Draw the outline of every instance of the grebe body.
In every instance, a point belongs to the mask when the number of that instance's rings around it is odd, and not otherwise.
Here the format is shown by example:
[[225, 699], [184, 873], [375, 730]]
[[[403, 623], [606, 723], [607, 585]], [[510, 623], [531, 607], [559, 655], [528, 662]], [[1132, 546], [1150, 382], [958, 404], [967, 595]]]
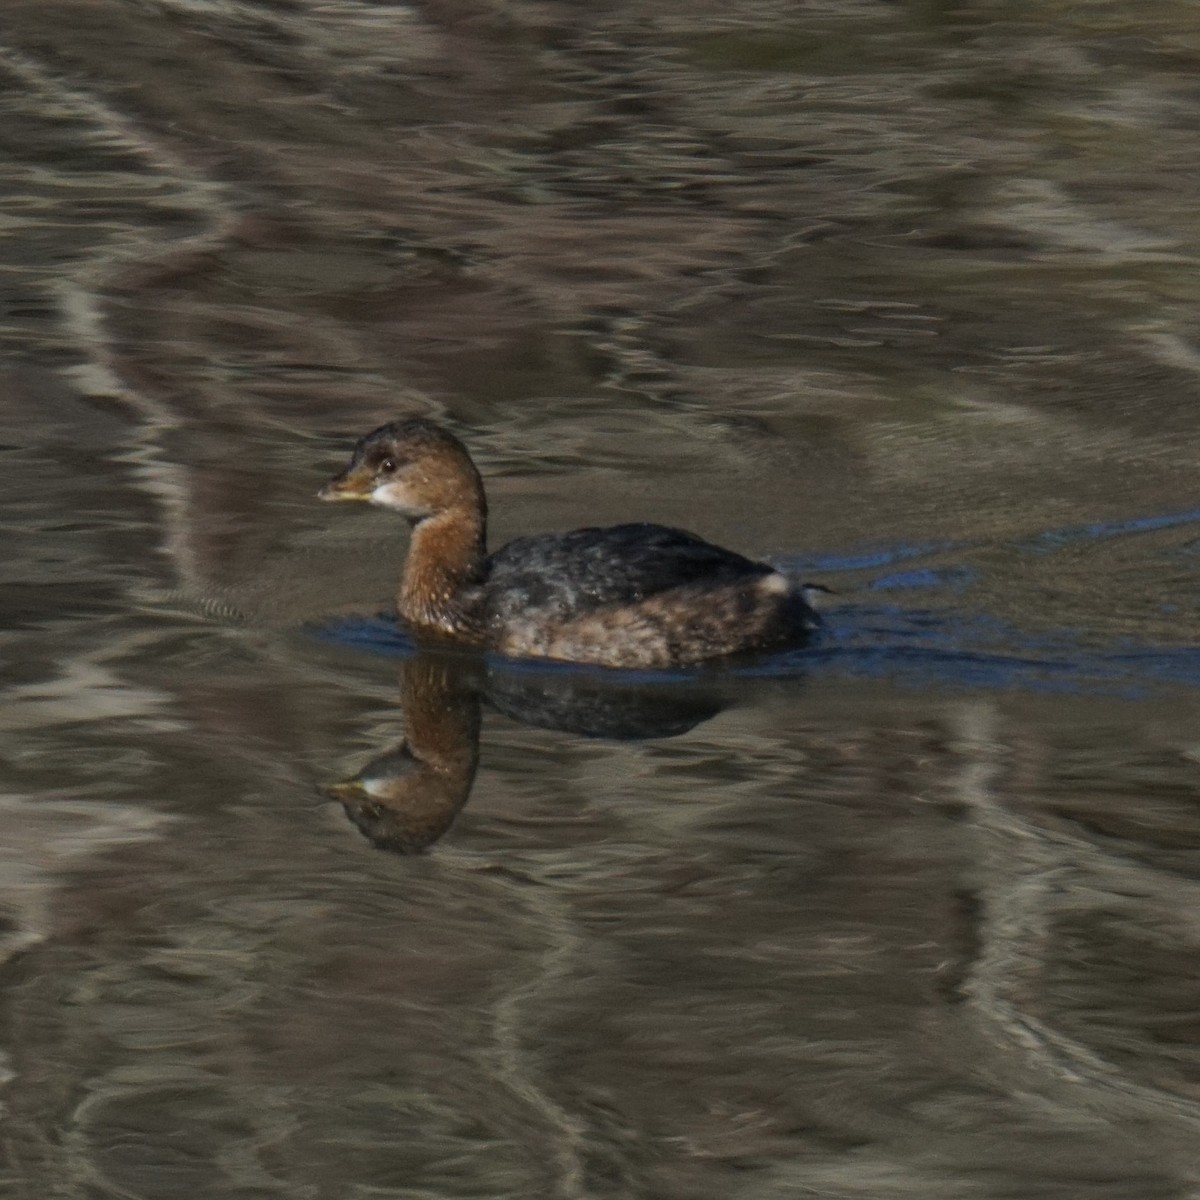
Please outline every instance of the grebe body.
[[423, 417], [386, 424], [358, 441], [348, 466], [320, 491], [321, 499], [366, 501], [400, 513], [412, 523], [412, 537], [397, 596], [397, 613], [416, 637], [482, 647], [516, 658], [545, 658], [613, 667], [654, 668], [689, 665], [721, 657], [803, 643], [819, 623], [802, 587], [772, 567], [717, 546], [683, 530], [646, 522], [518, 538], [489, 556], [486, 547], [487, 504], [482, 480], [464, 445], [446, 430]]

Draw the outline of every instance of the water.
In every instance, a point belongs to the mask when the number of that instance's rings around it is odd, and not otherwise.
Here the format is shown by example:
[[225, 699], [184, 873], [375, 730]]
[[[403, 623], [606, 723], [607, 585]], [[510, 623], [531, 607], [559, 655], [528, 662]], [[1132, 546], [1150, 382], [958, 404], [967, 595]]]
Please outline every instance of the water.
[[[1186, 1198], [1199, 1196], [1200, 664], [1194, 645], [1198, 548], [1197, 37], [1192, 5], [909, 3], [392, 4], [362, 0], [42, 0], [6, 6], [0, 37], [0, 495], [3, 499], [0, 910], [1, 1181], [13, 1196], [79, 1198], [833, 1197]], [[328, 509], [313, 498], [359, 432], [405, 411], [438, 415], [467, 437], [490, 484], [494, 536], [645, 517], [682, 524], [831, 586], [825, 636], [811, 649], [715, 672], [639, 676], [418, 656], [385, 619], [404, 536], [386, 514]]]

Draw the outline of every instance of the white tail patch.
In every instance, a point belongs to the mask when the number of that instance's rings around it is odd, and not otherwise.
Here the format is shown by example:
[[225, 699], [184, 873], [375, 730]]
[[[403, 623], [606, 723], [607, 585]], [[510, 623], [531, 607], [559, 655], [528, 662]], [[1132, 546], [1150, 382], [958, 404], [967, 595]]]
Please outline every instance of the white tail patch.
[[782, 596], [792, 591], [792, 583], [786, 576], [779, 572], [774, 572], [762, 577], [758, 583], [759, 591], [764, 595], [773, 595]]

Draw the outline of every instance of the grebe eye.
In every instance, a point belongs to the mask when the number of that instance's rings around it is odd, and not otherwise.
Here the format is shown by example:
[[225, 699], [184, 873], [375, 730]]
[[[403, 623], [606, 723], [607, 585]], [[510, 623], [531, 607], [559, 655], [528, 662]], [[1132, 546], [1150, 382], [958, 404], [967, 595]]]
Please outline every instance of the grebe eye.
[[397, 468], [397, 464], [395, 460], [391, 458], [385, 458], [380, 463], [378, 468], [379, 474], [393, 474]]

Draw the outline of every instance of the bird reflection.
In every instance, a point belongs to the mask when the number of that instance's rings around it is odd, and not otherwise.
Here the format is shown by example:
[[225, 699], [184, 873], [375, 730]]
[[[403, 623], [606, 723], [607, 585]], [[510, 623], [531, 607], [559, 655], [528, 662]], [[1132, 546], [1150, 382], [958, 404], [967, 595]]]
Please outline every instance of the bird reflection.
[[713, 689], [684, 684], [628, 682], [604, 673], [506, 667], [488, 671], [480, 659], [420, 653], [402, 663], [400, 687], [406, 732], [403, 742], [371, 760], [357, 775], [327, 790], [342, 803], [349, 818], [373, 845], [399, 854], [419, 853], [437, 841], [450, 827], [469, 796], [478, 765], [482, 701], [486, 701], [509, 718], [527, 724], [580, 735], [627, 740], [675, 736], [714, 716], [726, 703]]
[[519, 723], [590, 737], [628, 741], [678, 736], [717, 714], [727, 703], [711, 690], [679, 683], [628, 682], [609, 673], [557, 667], [524, 669], [511, 666], [488, 675], [485, 686], [486, 699], [493, 708]]
[[341, 801], [350, 820], [377, 847], [404, 854], [417, 853], [435, 842], [450, 827], [469, 795], [479, 761], [480, 699], [469, 675], [453, 660], [420, 655], [404, 662], [401, 675], [401, 699], [407, 733], [400, 745], [373, 759], [354, 777], [328, 789]]

